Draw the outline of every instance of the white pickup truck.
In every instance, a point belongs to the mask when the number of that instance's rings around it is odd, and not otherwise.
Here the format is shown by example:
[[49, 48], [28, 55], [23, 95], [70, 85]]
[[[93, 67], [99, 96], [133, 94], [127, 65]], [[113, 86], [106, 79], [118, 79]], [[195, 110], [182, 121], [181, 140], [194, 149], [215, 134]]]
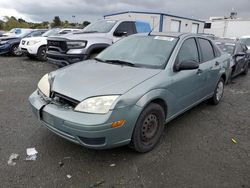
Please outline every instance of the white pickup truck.
[[23, 38], [20, 43], [19, 45], [19, 49], [27, 56], [31, 58], [35, 58], [34, 57], [38, 58], [38, 60], [45, 61], [47, 60], [46, 50], [47, 46], [47, 37], [52, 36], [56, 36], [66, 34], [72, 32], [80, 31], [80, 29], [75, 29], [67, 28], [63, 29], [57, 28], [56, 29], [52, 29], [44, 33], [41, 37], [37, 37]]

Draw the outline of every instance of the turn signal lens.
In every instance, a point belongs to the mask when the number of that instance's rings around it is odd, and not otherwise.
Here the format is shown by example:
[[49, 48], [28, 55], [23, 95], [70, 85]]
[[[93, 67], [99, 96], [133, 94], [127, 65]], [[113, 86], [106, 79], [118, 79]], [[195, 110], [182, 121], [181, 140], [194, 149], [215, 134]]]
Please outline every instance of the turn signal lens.
[[119, 127], [123, 125], [124, 125], [125, 121], [126, 120], [120, 120], [112, 123], [112, 128]]

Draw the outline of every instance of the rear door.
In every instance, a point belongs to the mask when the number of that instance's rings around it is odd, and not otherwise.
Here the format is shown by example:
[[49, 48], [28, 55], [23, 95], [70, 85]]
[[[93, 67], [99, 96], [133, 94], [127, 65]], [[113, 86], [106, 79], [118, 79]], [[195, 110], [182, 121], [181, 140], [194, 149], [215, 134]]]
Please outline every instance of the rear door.
[[200, 68], [204, 75], [204, 79], [203, 93], [204, 95], [208, 95], [214, 92], [214, 90], [220, 75], [219, 74], [220, 71], [222, 66], [223, 66], [223, 62], [219, 62], [221, 61], [219, 57], [216, 56], [215, 50], [210, 40], [203, 38], [198, 38], [199, 49], [201, 54], [201, 57]]

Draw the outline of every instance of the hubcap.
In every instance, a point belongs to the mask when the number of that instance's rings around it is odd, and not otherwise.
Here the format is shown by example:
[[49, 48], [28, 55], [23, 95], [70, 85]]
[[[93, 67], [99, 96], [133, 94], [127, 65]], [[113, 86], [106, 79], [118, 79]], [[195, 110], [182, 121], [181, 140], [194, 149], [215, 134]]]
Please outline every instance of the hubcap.
[[42, 50], [41, 53], [42, 58], [45, 59], [46, 59], [47, 55], [46, 57], [46, 50]]
[[224, 84], [221, 80], [218, 84], [216, 92], [216, 98], [218, 102], [221, 98], [222, 98], [224, 86]]
[[150, 142], [155, 136], [159, 127], [159, 122], [157, 116], [153, 114], [149, 114], [145, 119], [143, 123], [142, 130], [141, 134], [143, 143], [146, 144], [150, 144]]

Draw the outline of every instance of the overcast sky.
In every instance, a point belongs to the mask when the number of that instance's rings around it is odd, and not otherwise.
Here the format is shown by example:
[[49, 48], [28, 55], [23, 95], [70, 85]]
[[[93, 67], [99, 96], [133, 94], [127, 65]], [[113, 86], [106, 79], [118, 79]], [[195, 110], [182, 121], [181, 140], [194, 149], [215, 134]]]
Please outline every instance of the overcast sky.
[[[54, 16], [59, 16], [63, 20], [67, 19], [71, 22], [81, 22], [85, 20], [93, 21], [101, 18], [105, 14], [113, 13], [121, 11], [136, 10], [140, 11], [161, 12], [181, 16], [183, 16], [205, 20], [212, 16], [228, 16], [233, 7], [238, 13], [238, 17], [250, 18], [250, 0], [122, 0], [51, 0], [0, 0], [0, 17], [7, 15], [8, 16], [14, 16], [25, 19], [29, 21], [34, 21], [38, 22], [43, 21], [51, 21]], [[75, 18], [71, 16], [75, 14]]]

